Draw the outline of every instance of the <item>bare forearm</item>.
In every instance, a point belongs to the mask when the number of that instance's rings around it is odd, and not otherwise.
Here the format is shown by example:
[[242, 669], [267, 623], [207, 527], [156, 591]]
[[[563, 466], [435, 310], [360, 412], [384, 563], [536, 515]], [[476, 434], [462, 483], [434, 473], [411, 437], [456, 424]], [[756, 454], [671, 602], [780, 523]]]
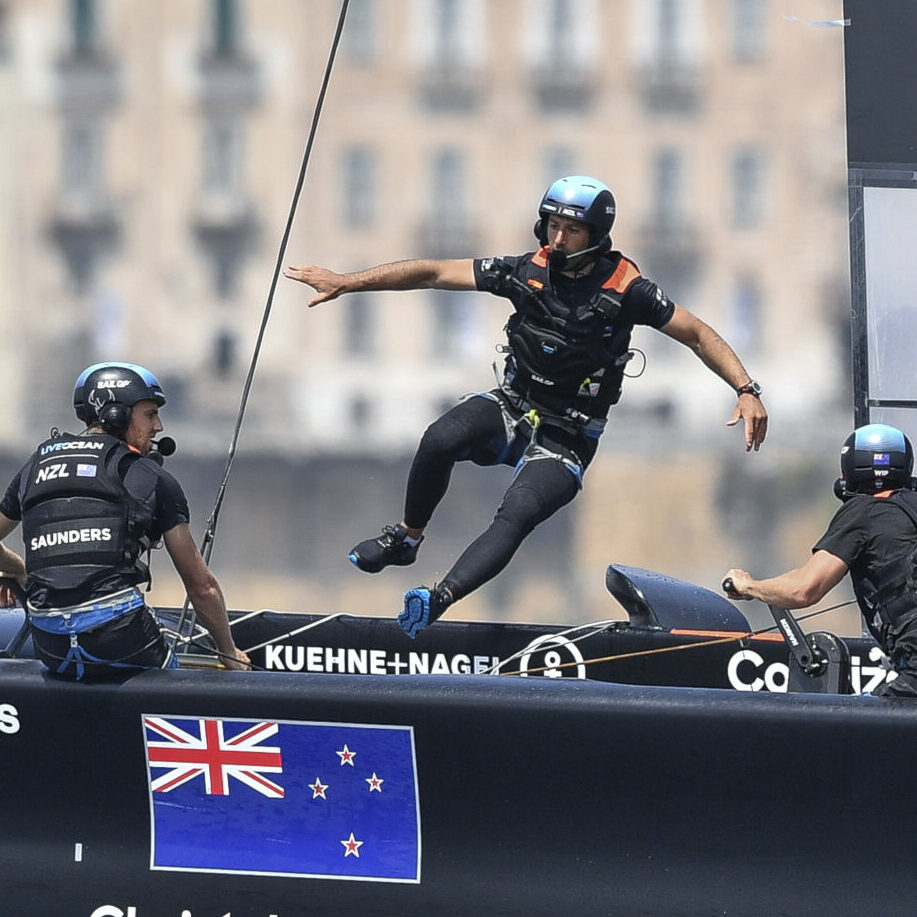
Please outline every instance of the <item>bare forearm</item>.
[[216, 644], [217, 648], [221, 653], [232, 656], [235, 651], [235, 645], [229, 625], [227, 612], [224, 597], [218, 583], [214, 581], [207, 586], [189, 591], [189, 599], [201, 622], [208, 631]]
[[736, 597], [747, 599], [755, 599], [780, 608], [793, 609], [809, 607], [822, 599], [843, 577], [848, 569], [845, 562], [827, 551], [821, 550], [814, 553], [805, 565], [772, 578], [757, 580], [744, 570], [739, 568], [730, 569], [723, 578], [731, 581]]
[[442, 272], [442, 262], [431, 260], [405, 260], [375, 266], [363, 271], [343, 275], [349, 291], [366, 291], [403, 290], [429, 288], [438, 285]]
[[750, 381], [751, 377], [731, 347], [713, 328], [704, 324], [698, 333], [696, 341], [688, 345], [708, 368], [715, 373], [735, 390]]
[[742, 593], [749, 597], [780, 608], [795, 609], [808, 607], [820, 599], [821, 595], [804, 583], [796, 575], [798, 571], [791, 572], [777, 577], [761, 580], [750, 580], [742, 585]]
[[24, 584], [26, 579], [26, 569], [23, 559], [16, 553], [0, 543], [0, 572], [17, 580], [20, 584]]
[[364, 291], [387, 291], [432, 288], [452, 290], [471, 290], [475, 288], [473, 265], [472, 259], [450, 260], [435, 260], [428, 259], [399, 261], [378, 265], [362, 271], [340, 274], [318, 266], [288, 267], [283, 274], [288, 278], [311, 286], [318, 294], [307, 305], [312, 306], [335, 299], [343, 294]]

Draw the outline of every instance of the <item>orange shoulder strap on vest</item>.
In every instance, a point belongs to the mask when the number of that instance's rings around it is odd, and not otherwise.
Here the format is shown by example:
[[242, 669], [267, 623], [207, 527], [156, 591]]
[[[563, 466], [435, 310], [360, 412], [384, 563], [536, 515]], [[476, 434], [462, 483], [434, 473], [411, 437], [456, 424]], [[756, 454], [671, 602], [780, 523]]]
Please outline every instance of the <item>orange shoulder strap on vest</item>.
[[611, 289], [619, 293], [623, 293], [635, 280], [641, 276], [639, 270], [634, 263], [622, 256], [616, 268], [612, 274], [603, 285], [603, 289]]

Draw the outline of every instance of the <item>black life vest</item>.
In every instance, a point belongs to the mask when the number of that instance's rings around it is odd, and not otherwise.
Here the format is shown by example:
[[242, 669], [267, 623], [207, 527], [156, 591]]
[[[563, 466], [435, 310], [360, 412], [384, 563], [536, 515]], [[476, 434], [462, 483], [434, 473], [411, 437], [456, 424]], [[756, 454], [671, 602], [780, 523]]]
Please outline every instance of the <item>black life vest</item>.
[[141, 556], [150, 546], [149, 535], [153, 516], [158, 469], [155, 463], [132, 452], [123, 441], [107, 435], [62, 435], [40, 444], [32, 460], [21, 470], [20, 498], [29, 595], [65, 592], [79, 602], [90, 601], [111, 592], [113, 583], [122, 588], [149, 580], [149, 569]]
[[560, 301], [551, 288], [545, 248], [533, 255], [520, 272], [520, 279], [531, 292], [518, 306], [505, 327], [510, 354], [506, 369], [506, 382], [514, 392], [537, 408], [562, 413], [575, 409], [590, 417], [604, 416], [609, 406], [619, 401], [632, 327], [631, 322], [619, 321], [622, 297], [628, 288], [640, 275], [637, 266], [622, 256], [612, 273], [587, 301], [573, 310]]
[[[867, 626], [894, 663], [899, 661], [898, 645], [903, 635], [912, 631], [917, 620], [917, 532], [915, 532], [915, 546], [904, 555], [888, 563], [877, 572], [875, 582], [870, 588], [863, 584], [855, 584], [855, 592], [865, 615]], [[910, 491], [896, 491], [885, 498], [887, 502], [901, 508], [917, 527], [917, 495]]]

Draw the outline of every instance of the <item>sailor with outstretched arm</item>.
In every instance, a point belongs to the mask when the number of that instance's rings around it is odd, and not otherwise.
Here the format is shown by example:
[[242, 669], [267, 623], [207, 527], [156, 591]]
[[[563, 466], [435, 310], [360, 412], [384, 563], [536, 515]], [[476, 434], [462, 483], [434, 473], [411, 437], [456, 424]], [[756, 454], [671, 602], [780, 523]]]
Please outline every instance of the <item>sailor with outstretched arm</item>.
[[535, 231], [540, 247], [520, 256], [449, 260], [412, 260], [380, 265], [357, 273], [340, 274], [319, 266], [289, 267], [284, 276], [311, 286], [318, 293], [308, 304], [314, 306], [357, 291], [429, 289], [483, 291], [509, 300], [514, 310], [507, 324], [504, 372], [496, 388], [465, 399], [434, 422], [423, 435], [409, 473], [402, 520], [352, 548], [349, 559], [363, 572], [376, 573], [391, 565], [407, 566], [415, 561], [427, 525], [446, 492], [455, 462], [470, 461], [482, 466], [504, 464], [515, 471], [489, 528], [469, 546], [437, 585], [415, 587], [406, 594], [399, 622], [410, 638], [439, 618], [449, 607], [500, 573], [532, 530], [576, 497], [604, 430], [608, 412], [620, 397], [633, 327], [652, 326], [690, 349], [735, 391], [737, 401], [728, 425], [743, 423], [745, 451], [758, 450], [766, 435], [767, 417], [760, 390], [729, 345], [708, 324], [670, 300], [659, 286], [641, 274], [635, 263], [612, 247], [610, 233], [615, 217], [615, 201], [610, 188], [593, 178], [577, 174], [556, 180], [541, 198]]

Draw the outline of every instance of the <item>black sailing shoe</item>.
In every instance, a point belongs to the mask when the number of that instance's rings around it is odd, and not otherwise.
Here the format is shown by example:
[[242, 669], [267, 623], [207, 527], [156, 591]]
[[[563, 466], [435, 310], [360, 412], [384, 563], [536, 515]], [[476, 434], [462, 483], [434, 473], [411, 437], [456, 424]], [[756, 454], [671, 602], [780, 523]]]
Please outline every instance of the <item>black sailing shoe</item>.
[[361, 570], [368, 573], [378, 573], [388, 565], [406, 566], [414, 563], [423, 535], [414, 546], [406, 542], [407, 531], [398, 523], [393, 526], [385, 526], [380, 536], [361, 542], [352, 549], [348, 556], [350, 561]]

